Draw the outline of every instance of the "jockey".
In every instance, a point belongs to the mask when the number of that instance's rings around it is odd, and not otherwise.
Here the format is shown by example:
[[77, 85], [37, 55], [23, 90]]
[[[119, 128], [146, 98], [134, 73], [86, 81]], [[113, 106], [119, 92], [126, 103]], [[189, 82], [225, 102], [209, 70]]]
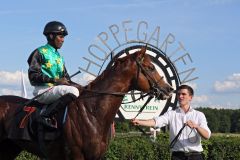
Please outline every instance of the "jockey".
[[79, 96], [79, 91], [76, 86], [77, 84], [71, 81], [68, 73], [65, 66], [63, 57], [59, 54], [58, 50], [63, 46], [65, 36], [68, 35], [67, 29], [66, 29], [65, 25], [60, 22], [56, 21], [52, 21], [47, 23], [44, 29], [43, 33], [46, 37], [48, 42], [47, 44], [36, 49], [32, 52], [28, 59], [29, 68], [28, 71], [28, 76], [31, 84], [34, 88], [33, 95], [36, 96], [44, 92], [46, 92], [37, 98], [38, 102], [46, 104], [47, 106], [46, 110], [41, 112], [41, 121], [45, 126], [53, 127], [50, 121], [52, 116], [57, 113], [60, 109], [65, 108], [67, 104], [68, 104]]

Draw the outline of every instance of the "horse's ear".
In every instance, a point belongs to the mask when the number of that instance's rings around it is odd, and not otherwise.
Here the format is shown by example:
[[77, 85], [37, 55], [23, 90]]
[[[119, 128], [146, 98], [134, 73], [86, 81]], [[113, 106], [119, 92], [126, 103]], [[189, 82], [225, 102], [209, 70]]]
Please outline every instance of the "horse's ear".
[[146, 52], [147, 46], [146, 44], [146, 46], [141, 48], [140, 53], [139, 55], [141, 59], [143, 58]]
[[131, 55], [130, 54], [128, 50], [125, 51], [127, 56]]

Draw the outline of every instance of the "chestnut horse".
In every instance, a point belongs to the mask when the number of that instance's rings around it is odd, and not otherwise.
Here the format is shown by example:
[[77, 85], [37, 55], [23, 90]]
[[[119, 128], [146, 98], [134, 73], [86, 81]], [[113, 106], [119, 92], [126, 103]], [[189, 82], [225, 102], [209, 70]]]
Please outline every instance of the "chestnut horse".
[[[45, 141], [45, 149], [49, 160], [66, 160], [70, 159], [79, 160], [96, 160], [101, 159], [105, 152], [106, 152], [109, 140], [109, 129], [120, 106], [125, 94], [130, 91], [135, 89], [147, 93], [152, 92], [155, 96], [157, 98], [162, 100], [170, 97], [173, 90], [171, 86], [163, 80], [163, 77], [159, 75], [151, 61], [151, 57], [147, 54], [145, 54], [147, 48], [142, 48], [142, 49], [132, 54], [127, 54], [125, 57], [116, 59], [113, 65], [107, 69], [93, 81], [83, 88], [79, 87], [81, 93], [78, 99], [75, 100], [68, 105], [68, 111], [65, 122], [62, 129], [62, 134], [58, 139], [51, 141]], [[38, 156], [43, 157], [37, 141], [29, 141], [8, 139], [6, 138], [10, 123], [19, 103], [27, 100], [16, 96], [0, 96], [0, 160], [13, 160], [23, 149]]]

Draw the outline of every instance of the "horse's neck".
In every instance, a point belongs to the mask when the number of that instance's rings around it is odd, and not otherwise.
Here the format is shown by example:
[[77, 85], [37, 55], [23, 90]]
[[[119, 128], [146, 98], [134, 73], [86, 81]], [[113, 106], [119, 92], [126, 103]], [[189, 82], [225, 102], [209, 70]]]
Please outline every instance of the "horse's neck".
[[112, 71], [103, 77], [106, 77], [95, 82], [93, 86], [91, 86], [91, 90], [96, 90], [100, 92], [106, 92], [110, 94], [103, 94], [96, 98], [94, 104], [96, 110], [97, 107], [97, 111], [96, 115], [101, 119], [104, 121], [108, 121], [110, 123], [114, 118], [117, 111], [120, 106], [124, 96], [118, 95], [120, 96], [115, 95], [111, 95], [111, 93], [127, 93], [129, 90], [131, 82], [132, 76], [128, 75], [123, 75], [125, 74], [121, 71], [117, 72], [116, 71]]
[[110, 93], [119, 92], [125, 93], [128, 92], [131, 84], [132, 74], [125, 71], [119, 70], [111, 70], [107, 72], [103, 72], [102, 75], [100, 75], [94, 83], [91, 83], [87, 88], [94, 90]]

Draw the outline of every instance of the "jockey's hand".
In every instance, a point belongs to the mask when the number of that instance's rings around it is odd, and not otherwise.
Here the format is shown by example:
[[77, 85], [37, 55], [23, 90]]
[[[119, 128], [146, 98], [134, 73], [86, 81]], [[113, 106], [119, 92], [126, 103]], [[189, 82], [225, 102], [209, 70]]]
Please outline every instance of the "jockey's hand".
[[55, 84], [58, 85], [70, 85], [69, 81], [65, 78], [61, 78], [59, 79], [55, 79]]

